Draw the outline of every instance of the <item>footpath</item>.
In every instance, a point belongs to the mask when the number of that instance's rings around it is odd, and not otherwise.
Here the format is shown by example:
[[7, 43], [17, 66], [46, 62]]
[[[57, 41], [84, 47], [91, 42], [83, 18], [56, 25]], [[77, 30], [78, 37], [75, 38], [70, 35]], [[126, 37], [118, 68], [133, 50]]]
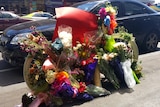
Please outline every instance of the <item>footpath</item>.
[[[156, 51], [158, 52], [154, 52], [146, 54], [140, 55], [139, 58], [142, 62], [143, 70], [142, 69], [143, 75], [144, 76], [140, 79], [141, 81], [141, 83], [136, 85], [132, 90], [127, 88], [113, 91], [111, 95], [103, 97], [96, 98], [93, 100], [89, 102], [86, 102], [82, 104], [73, 104], [66, 106], [69, 107], [160, 107], [160, 91], [159, 93], [160, 87], [159, 83], [160, 79], [160, 63], [159, 65], [160, 59], [160, 51]], [[29, 90], [25, 83], [26, 82], [22, 82], [14, 85], [12, 85], [5, 87], [0, 87], [0, 107], [15, 107], [15, 105], [17, 105], [21, 103], [21, 98], [23, 94], [29, 92]]]

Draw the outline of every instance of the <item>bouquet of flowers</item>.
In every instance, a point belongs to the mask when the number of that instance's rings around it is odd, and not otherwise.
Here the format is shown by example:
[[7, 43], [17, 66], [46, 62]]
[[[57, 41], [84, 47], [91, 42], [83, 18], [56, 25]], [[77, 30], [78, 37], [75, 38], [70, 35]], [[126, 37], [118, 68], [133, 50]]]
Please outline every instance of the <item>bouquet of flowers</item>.
[[99, 11], [99, 16], [100, 14], [99, 21], [100, 22], [98, 22], [104, 34], [109, 34], [110, 35], [114, 33], [114, 29], [117, 27], [117, 23], [115, 18], [117, 11], [116, 7], [114, 7], [110, 4], [107, 4], [105, 8], [101, 8]]
[[[64, 100], [70, 100], [89, 101], [98, 96], [103, 96], [111, 94], [110, 92], [101, 86], [101, 82], [100, 73], [104, 75], [108, 82], [112, 83], [116, 89], [120, 88], [121, 83], [127, 84], [128, 87], [131, 88], [137, 83], [139, 83], [139, 79], [136, 75], [141, 73], [141, 69], [137, 69], [138, 63], [138, 58], [133, 49], [134, 46], [131, 43], [133, 36], [125, 31], [120, 30], [117, 34], [113, 32], [117, 25], [115, 19], [115, 10], [110, 4], [109, 7], [101, 9], [99, 13], [104, 13], [100, 17], [99, 21], [101, 22], [97, 31], [89, 31], [84, 34], [83, 41], [76, 41], [73, 46], [73, 37], [72, 33], [74, 29], [70, 26], [63, 24], [58, 27], [58, 37], [52, 42], [47, 40], [43, 34], [35, 29], [32, 34], [27, 35], [27, 39], [20, 41], [21, 47], [24, 50], [29, 53], [25, 61], [24, 68], [24, 78], [28, 86], [31, 89], [32, 101], [28, 104], [32, 107], [37, 107], [45, 102], [45, 105], [54, 105], [58, 106], [64, 104]], [[122, 62], [124, 62], [129, 60], [130, 64], [126, 67]], [[117, 37], [124, 41], [122, 42], [117, 42], [116, 39]], [[131, 73], [126, 77], [128, 69]], [[98, 84], [94, 81], [99, 81], [99, 84]], [[134, 84], [130, 80], [134, 80]]]
[[[39, 95], [40, 93], [42, 98], [43, 94], [45, 98], [49, 99], [50, 102], [45, 102], [47, 105], [51, 103], [55, 102], [57, 103], [54, 104], [59, 105], [63, 104], [63, 99], [77, 99], [83, 101], [87, 101], [91, 100], [96, 96], [107, 95], [111, 93], [104, 88], [91, 85], [93, 82], [93, 78], [98, 59], [94, 58], [94, 57], [96, 53], [96, 47], [92, 40], [87, 43], [88, 44], [77, 42], [77, 45], [72, 47], [72, 42], [70, 37], [72, 37], [71, 33], [67, 31], [72, 28], [63, 25], [58, 28], [60, 29], [59, 36], [54, 42], [49, 42], [40, 32], [36, 31], [35, 31], [31, 34], [27, 36], [29, 38], [20, 42], [21, 44], [21, 48], [27, 52], [29, 53], [28, 57], [25, 62], [24, 71], [24, 77], [26, 82], [28, 86], [32, 91], [34, 95]], [[35, 102], [38, 103], [42, 103], [40, 102]], [[99, 40], [98, 37], [97, 40]], [[62, 31], [60, 30], [63, 29]], [[59, 100], [56, 99], [58, 98]]]

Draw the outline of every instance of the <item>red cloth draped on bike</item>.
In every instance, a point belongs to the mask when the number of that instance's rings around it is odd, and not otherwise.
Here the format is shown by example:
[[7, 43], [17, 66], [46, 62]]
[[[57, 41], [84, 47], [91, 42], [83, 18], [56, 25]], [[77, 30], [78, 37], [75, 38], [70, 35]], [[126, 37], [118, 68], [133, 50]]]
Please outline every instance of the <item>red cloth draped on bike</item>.
[[72, 7], [59, 7], [61, 8], [57, 8], [55, 9], [56, 13], [56, 16], [57, 20], [55, 29], [54, 34], [52, 40], [54, 41], [58, 36], [58, 27], [61, 25], [67, 25], [71, 27], [72, 29], [72, 45], [74, 46], [76, 45], [76, 41], [78, 41], [82, 43], [83, 41], [84, 43], [84, 33], [91, 31], [94, 31], [98, 29], [97, 18], [97, 16], [95, 15], [80, 9]]

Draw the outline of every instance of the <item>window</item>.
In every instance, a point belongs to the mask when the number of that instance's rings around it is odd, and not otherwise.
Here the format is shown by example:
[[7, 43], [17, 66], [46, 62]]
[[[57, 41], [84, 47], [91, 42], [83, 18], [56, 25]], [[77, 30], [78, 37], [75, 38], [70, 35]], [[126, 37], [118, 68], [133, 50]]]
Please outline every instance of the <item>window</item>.
[[52, 17], [52, 15], [45, 13], [41, 16], [44, 17], [50, 17], [48, 18]]
[[7, 13], [3, 13], [2, 18], [12, 18], [12, 16], [11, 15]]
[[146, 10], [146, 8], [142, 5], [141, 5], [134, 3], [126, 2], [125, 4], [124, 2], [125, 12], [125, 16], [134, 15], [147, 13]]
[[93, 13], [95, 14], [99, 14], [98, 13], [101, 8], [105, 8], [107, 6], [105, 5], [107, 4], [103, 3], [98, 6], [96, 8]]
[[123, 16], [123, 10], [121, 4], [121, 2], [116, 1], [111, 3], [113, 7], [115, 7], [117, 10], [117, 15], [115, 16], [119, 17]]
[[2, 18], [2, 13], [0, 13], [0, 18]]
[[42, 17], [42, 14], [40, 13], [36, 13], [32, 16], [35, 17]]

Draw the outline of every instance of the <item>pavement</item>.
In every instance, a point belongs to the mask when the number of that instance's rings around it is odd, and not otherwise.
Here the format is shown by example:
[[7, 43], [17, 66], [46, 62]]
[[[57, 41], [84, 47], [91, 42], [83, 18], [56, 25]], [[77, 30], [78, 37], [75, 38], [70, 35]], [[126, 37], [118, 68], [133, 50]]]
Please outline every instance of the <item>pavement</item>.
[[[132, 89], [125, 88], [117, 90], [114, 90], [111, 95], [108, 96], [95, 98], [94, 100], [80, 104], [71, 104], [66, 107], [160, 107], [160, 92], [159, 94], [160, 87], [159, 83], [160, 79], [160, 68], [159, 64], [160, 60], [160, 51], [156, 51], [158, 52], [154, 52], [146, 54], [140, 55], [139, 58], [142, 62], [143, 70], [142, 69], [143, 76], [140, 80], [141, 82], [142, 83], [138, 84]], [[20, 83], [14, 85], [10, 85], [5, 87], [0, 87], [0, 107], [15, 107], [15, 105], [21, 104], [21, 98], [23, 94], [29, 92], [29, 90], [24, 81]]]

